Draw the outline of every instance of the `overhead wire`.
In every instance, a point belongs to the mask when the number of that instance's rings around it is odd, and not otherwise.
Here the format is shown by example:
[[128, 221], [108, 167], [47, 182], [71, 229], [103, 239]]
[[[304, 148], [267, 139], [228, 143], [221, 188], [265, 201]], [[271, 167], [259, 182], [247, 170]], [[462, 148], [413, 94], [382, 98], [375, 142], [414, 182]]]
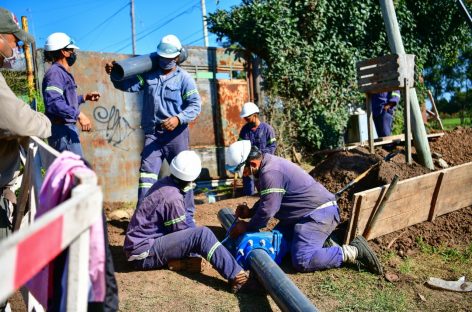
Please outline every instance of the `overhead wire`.
[[98, 30], [98, 29], [109, 21], [127, 7], [129, 7], [130, 3], [126, 0], [127, 3], [110, 16], [103, 21], [98, 25], [92, 28], [92, 30], [91, 30], [84, 35], [78, 39], [79, 41], [83, 39], [92, 33]]
[[[161, 24], [157, 27], [148, 32], [140, 37], [136, 39], [136, 43], [137, 42], [141, 40], [158, 30], [165, 26], [176, 19], [177, 18], [181, 16], [192, 12], [197, 6], [196, 4], [194, 5], [188, 9], [170, 18]], [[126, 44], [126, 45], [115, 51], [117, 53], [123, 50], [131, 45], [131, 43]]]
[[[178, 12], [180, 13], [173, 17], [170, 19], [172, 20], [178, 17], [183, 12], [189, 9], [193, 9], [196, 4], [200, 2], [199, 0], [190, 0], [183, 5], [179, 7], [179, 8], [168, 14], [168, 16]], [[151, 34], [156, 27], [162, 27], [164, 26], [159, 26], [163, 23], [159, 21], [144, 29], [140, 31], [136, 34], [136, 37], [142, 35], [147, 32], [151, 31]], [[108, 49], [114, 46], [121, 44], [130, 40], [129, 38], [126, 38], [111, 44], [99, 50], [103, 52]], [[120, 51], [131, 45], [132, 44], [127, 44], [127, 46], [120, 48], [119, 51]], [[194, 5], [190, 7], [186, 6], [191, 3], [194, 3]], [[188, 7], [183, 11], [180, 10], [185, 7]], [[141, 36], [137, 41], [142, 39]]]

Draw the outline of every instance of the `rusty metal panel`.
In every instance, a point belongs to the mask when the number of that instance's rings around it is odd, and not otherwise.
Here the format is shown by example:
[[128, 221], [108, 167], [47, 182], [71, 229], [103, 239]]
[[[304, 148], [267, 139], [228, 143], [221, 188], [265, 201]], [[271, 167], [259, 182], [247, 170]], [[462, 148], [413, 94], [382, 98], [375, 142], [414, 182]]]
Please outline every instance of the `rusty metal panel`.
[[[105, 64], [112, 60], [120, 60], [131, 56], [118, 54], [78, 51], [78, 60], [71, 69], [78, 86], [78, 94], [99, 90], [101, 97], [98, 102], [85, 102], [80, 109], [92, 120], [92, 132], [80, 132], [85, 157], [93, 166], [104, 192], [104, 200], [108, 202], [126, 202], [135, 201], [137, 197], [138, 177], [141, 152], [144, 140], [143, 133], [140, 127], [142, 104], [142, 95], [138, 93], [128, 93], [115, 89], [104, 69]], [[239, 115], [242, 104], [248, 99], [248, 88], [246, 80], [222, 80], [197, 78], [196, 82], [202, 99], [202, 111], [198, 118], [190, 124], [190, 146], [202, 157], [202, 179], [216, 179], [226, 177], [224, 166], [224, 147], [236, 141], [243, 122]], [[231, 74], [231, 70], [243, 70], [244, 64], [223, 49], [193, 47], [189, 49], [189, 58], [182, 66], [193, 75], [199, 72], [227, 72]], [[41, 82], [45, 71], [50, 65], [40, 62], [37, 69], [38, 78]], [[39, 49], [37, 55], [43, 54]]]
[[248, 101], [249, 96], [247, 82], [243, 80], [217, 80], [218, 99], [218, 103], [221, 114], [220, 123], [222, 138], [221, 142], [223, 146], [227, 146], [238, 140], [240, 128], [244, 125], [244, 121], [240, 116], [241, 109], [243, 104]]

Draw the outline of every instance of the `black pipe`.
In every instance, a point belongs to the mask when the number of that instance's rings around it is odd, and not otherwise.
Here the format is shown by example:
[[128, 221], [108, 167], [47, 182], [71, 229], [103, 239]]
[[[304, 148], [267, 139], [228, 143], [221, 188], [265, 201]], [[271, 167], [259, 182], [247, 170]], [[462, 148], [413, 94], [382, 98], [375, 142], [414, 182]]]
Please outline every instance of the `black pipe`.
[[[280, 268], [267, 253], [262, 249], [253, 249], [248, 255], [248, 264], [252, 272], [255, 273], [258, 279], [268, 292], [282, 311], [317, 311], [316, 307], [312, 303], [297, 287], [293, 282]], [[218, 218], [223, 227], [227, 230], [233, 223], [235, 219], [232, 209], [224, 208], [218, 212]]]
[[[115, 63], [111, 72], [111, 78], [116, 81], [119, 81], [136, 75], [145, 73], [154, 70], [158, 68], [158, 61], [159, 57], [155, 51], [154, 53], [128, 58]], [[177, 64], [181, 64], [188, 58], [188, 53], [186, 49], [182, 48]]]

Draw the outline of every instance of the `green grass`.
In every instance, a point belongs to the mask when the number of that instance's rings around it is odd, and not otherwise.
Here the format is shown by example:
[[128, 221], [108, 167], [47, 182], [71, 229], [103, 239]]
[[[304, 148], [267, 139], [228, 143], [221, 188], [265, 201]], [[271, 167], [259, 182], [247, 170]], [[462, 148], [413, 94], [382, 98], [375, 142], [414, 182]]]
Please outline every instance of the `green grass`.
[[442, 123], [445, 129], [450, 130], [456, 127], [457, 126], [464, 126], [470, 127], [472, 124], [471, 118], [469, 117], [465, 119], [465, 123], [462, 125], [461, 124], [460, 118], [448, 118], [442, 119]]

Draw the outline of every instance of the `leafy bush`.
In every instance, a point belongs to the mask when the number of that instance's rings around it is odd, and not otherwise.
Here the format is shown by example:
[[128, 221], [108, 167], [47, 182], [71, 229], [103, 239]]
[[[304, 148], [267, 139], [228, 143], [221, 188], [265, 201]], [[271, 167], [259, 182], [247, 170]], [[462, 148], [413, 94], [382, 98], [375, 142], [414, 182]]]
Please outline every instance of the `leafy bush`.
[[[264, 61], [262, 72], [266, 92], [272, 98], [277, 98], [284, 104], [276, 108], [277, 116], [284, 121], [271, 120], [274, 124], [286, 125], [285, 129], [278, 128], [278, 132], [285, 132], [286, 146], [296, 141], [308, 151], [337, 146], [341, 141], [347, 120], [347, 104], [364, 103], [364, 96], [357, 91], [355, 65], [358, 61], [390, 53], [378, 1], [308, 0], [243, 0], [241, 5], [232, 7], [230, 11], [220, 10], [208, 15], [209, 29], [221, 39], [226, 38], [226, 47], [238, 45]], [[425, 66], [431, 66], [439, 59], [454, 62], [459, 50], [470, 43], [470, 33], [453, 2], [444, 0], [430, 2], [409, 0], [394, 1], [406, 51], [417, 55], [417, 69], [420, 74]], [[431, 20], [441, 21], [431, 24]]]

